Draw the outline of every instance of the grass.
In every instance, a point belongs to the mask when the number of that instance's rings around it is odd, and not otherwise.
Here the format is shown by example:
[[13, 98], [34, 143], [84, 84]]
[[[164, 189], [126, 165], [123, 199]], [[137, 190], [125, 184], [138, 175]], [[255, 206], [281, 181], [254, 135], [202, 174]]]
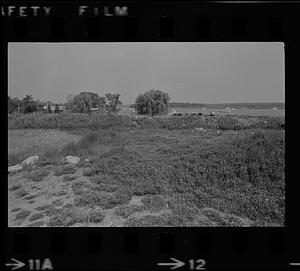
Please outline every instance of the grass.
[[20, 212], [15, 216], [15, 220], [25, 220], [31, 213], [32, 212], [28, 210], [24, 210]]
[[11, 191], [15, 191], [21, 188], [23, 186], [21, 184], [17, 184], [12, 186], [8, 189]]
[[29, 219], [30, 222], [31, 220], [31, 222], [39, 219], [44, 217], [46, 215], [43, 213], [35, 213], [37, 214], [33, 214]]
[[60, 166], [57, 166], [54, 171], [54, 175], [57, 176], [61, 176], [67, 174], [73, 174], [75, 173], [77, 169], [76, 166], [72, 165], [64, 165]]
[[89, 212], [87, 217], [87, 221], [90, 223], [100, 223], [104, 220], [105, 216], [101, 211], [97, 210], [93, 210]]
[[86, 222], [87, 218], [87, 215], [85, 211], [78, 208], [63, 208], [59, 210], [58, 209], [58, 213], [51, 217], [47, 225], [48, 226], [57, 226], [55, 227], [63, 226], [65, 227], [70, 226], [76, 223], [81, 223]]
[[122, 217], [127, 218], [131, 215], [137, 212], [140, 212], [145, 210], [144, 206], [138, 205], [125, 205], [120, 207], [115, 210], [114, 214]]
[[46, 224], [44, 221], [36, 221], [32, 223], [30, 223], [26, 226], [28, 227], [38, 227], [42, 226]]
[[145, 206], [148, 209], [154, 211], [159, 211], [164, 209], [167, 207], [167, 203], [166, 202], [161, 196], [155, 195], [147, 195], [141, 199], [142, 202]]
[[23, 199], [27, 200], [31, 200], [37, 197], [39, 195], [30, 195], [23, 198]]
[[77, 177], [74, 175], [64, 175], [63, 177], [63, 181], [66, 182], [68, 182], [75, 179]]
[[22, 188], [18, 190], [15, 192], [15, 197], [17, 198], [21, 198], [29, 194], [29, 192], [24, 188]]
[[105, 209], [110, 209], [122, 204], [128, 203], [131, 197], [128, 194], [124, 193], [117, 192], [112, 195], [102, 194], [98, 192], [96, 192], [92, 190], [88, 190], [81, 193], [81, 195], [76, 197], [74, 201], [75, 206], [78, 207], [82, 206], [97, 207], [97, 206], [101, 207]]
[[61, 199], [57, 199], [52, 202], [55, 206], [60, 206], [64, 204], [64, 201]]
[[22, 209], [19, 207], [15, 207], [15, 208], [10, 211], [12, 212], [16, 212]]
[[[247, 224], [250, 220], [253, 225], [284, 225], [285, 209], [285, 123], [281, 118], [261, 117], [221, 116], [209, 117], [196, 116], [141, 118], [136, 119], [137, 126], [132, 128], [132, 119], [127, 116], [96, 116], [74, 115], [72, 124], [69, 116], [55, 116], [33, 119], [31, 126], [41, 126], [72, 130], [77, 124], [81, 130], [81, 139], [48, 153], [42, 161], [46, 164], [56, 160], [55, 174], [67, 182], [72, 180], [77, 167], [59, 164], [60, 159], [66, 155], [76, 155], [89, 158], [91, 162], [85, 165], [85, 178], [91, 181], [72, 183], [72, 189], [75, 196], [73, 207], [69, 206], [71, 218], [75, 209], [100, 207], [104, 209], [116, 208], [116, 214], [129, 219], [128, 225], [154, 225], [177, 226], [192, 225], [203, 216], [207, 219], [200, 225], [211, 225], [234, 226]], [[155, 212], [167, 209], [169, 213], [162, 218], [152, 215], [145, 217], [130, 217], [134, 212], [138, 212], [138, 207], [124, 207], [133, 196], [142, 197], [143, 208]], [[58, 218], [51, 220], [53, 225], [68, 225], [72, 223], [61, 218], [62, 214], [52, 206], [45, 211]], [[34, 117], [24, 116], [21, 122], [11, 118], [11, 126], [24, 128], [25, 119]], [[206, 131], [197, 131], [201, 127]], [[19, 188], [15, 193], [23, 189]]]
[[59, 149], [68, 143], [73, 141], [75, 142], [79, 140], [81, 136], [70, 133], [63, 131], [48, 129], [8, 129], [8, 164], [12, 165], [20, 163], [24, 160], [30, 156], [35, 155], [41, 156], [45, 152], [50, 149], [55, 148]]
[[40, 168], [35, 170], [34, 170], [29, 173], [28, 178], [35, 182], [39, 182], [43, 181], [43, 180], [50, 172], [51, 171], [47, 168]]

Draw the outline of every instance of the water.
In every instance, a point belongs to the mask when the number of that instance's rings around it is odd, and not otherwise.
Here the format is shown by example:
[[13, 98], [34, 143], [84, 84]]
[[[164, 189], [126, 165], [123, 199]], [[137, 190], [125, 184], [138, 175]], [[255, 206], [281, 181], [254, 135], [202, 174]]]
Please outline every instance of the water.
[[[285, 117], [285, 109], [237, 109], [233, 110], [219, 109], [208, 108], [204, 109], [198, 108], [200, 107], [194, 108], [184, 108], [176, 107], [175, 109], [177, 113], [190, 113], [194, 112], [198, 113], [201, 112], [205, 114], [209, 114], [214, 111], [216, 115], [241, 115], [258, 116], [262, 116], [281, 117]], [[170, 112], [172, 112], [171, 109]]]

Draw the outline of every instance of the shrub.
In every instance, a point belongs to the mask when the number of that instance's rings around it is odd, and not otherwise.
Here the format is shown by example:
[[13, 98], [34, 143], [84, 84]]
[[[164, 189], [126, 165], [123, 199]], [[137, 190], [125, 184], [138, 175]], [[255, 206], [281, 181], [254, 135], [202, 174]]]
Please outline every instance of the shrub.
[[57, 214], [50, 218], [49, 223], [48, 221], [48, 226], [62, 226], [67, 227], [65, 226], [70, 226], [76, 223], [83, 223], [87, 221], [87, 215], [85, 211], [77, 208], [61, 208], [57, 213]]
[[61, 165], [63, 166], [59, 166], [55, 168], [54, 175], [57, 176], [61, 176], [65, 174], [74, 174], [77, 170], [75, 166], [73, 165]]
[[50, 171], [49, 169], [45, 168], [40, 168], [42, 169], [38, 169], [31, 171], [33, 172], [30, 172], [28, 177], [32, 180], [32, 181], [37, 182], [43, 181], [43, 178], [47, 176], [48, 176], [48, 175]]
[[166, 204], [165, 200], [160, 196], [154, 195], [148, 195], [144, 197], [143, 197], [141, 201], [145, 206], [148, 209], [154, 211], [159, 211], [165, 209], [167, 205]]
[[93, 210], [89, 212], [87, 217], [87, 221], [90, 223], [100, 223], [104, 220], [105, 216], [101, 211], [97, 210]]

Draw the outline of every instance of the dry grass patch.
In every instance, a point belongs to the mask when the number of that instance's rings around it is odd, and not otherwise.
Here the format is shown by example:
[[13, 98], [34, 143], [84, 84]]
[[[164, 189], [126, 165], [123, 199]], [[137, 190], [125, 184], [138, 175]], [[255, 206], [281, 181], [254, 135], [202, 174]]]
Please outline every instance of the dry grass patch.
[[61, 165], [63, 166], [59, 166], [55, 168], [54, 173], [55, 176], [61, 176], [65, 174], [74, 174], [77, 170], [76, 166], [72, 165]]
[[141, 199], [141, 201], [145, 206], [148, 209], [154, 211], [159, 211], [164, 209], [167, 208], [167, 204], [165, 200], [160, 196], [156, 195], [147, 195]]
[[56, 197], [67, 195], [65, 194], [69, 194], [65, 191], [59, 191], [51, 194], [53, 195], [51, 196], [58, 196]]
[[33, 170], [29, 173], [28, 178], [35, 182], [38, 182], [43, 181], [44, 178], [49, 175], [50, 171], [49, 168], [41, 168], [39, 169]]
[[[42, 156], [46, 150], [52, 148], [56, 148], [60, 149], [65, 145], [73, 141], [77, 141], [82, 137], [53, 129], [16, 129], [12, 130], [8, 129], [8, 160], [9, 164], [15, 164], [19, 163], [30, 156], [35, 155]], [[30, 116], [21, 115], [19, 118], [13, 121], [18, 122], [22, 122], [21, 118], [26, 118]], [[30, 126], [31, 122], [29, 120], [26, 125]], [[10, 126], [12, 120], [9, 120]], [[32, 116], [33, 118], [36, 116]]]
[[35, 222], [28, 224], [27, 227], [39, 227], [45, 225], [45, 222], [43, 221], [35, 221]]
[[37, 197], [39, 195], [30, 195], [25, 197], [22, 199], [31, 200]]
[[16, 212], [22, 209], [19, 207], [15, 207], [15, 208], [10, 211], [12, 212]]
[[15, 192], [15, 197], [17, 198], [21, 198], [29, 194], [29, 192], [24, 188], [22, 188], [18, 190]]
[[99, 206], [105, 209], [109, 209], [113, 208], [118, 205], [128, 203], [131, 197], [127, 194], [118, 192], [111, 195], [103, 194], [101, 192], [97, 192], [90, 190], [86, 191], [83, 191], [81, 195], [76, 198], [75, 198], [74, 202], [75, 206], [88, 206], [90, 207]]
[[130, 227], [158, 227], [171, 226], [173, 225], [168, 225], [168, 223], [167, 219], [162, 216], [159, 216], [147, 215], [140, 218], [136, 218], [130, 219], [127, 221], [126, 225]]
[[201, 212], [203, 213], [212, 221], [216, 223], [217, 223], [218, 226], [231, 227], [235, 227], [250, 226], [251, 222], [249, 219], [244, 219], [240, 217], [238, 217], [234, 215], [229, 214], [225, 214], [219, 211], [215, 210], [211, 208], [206, 208]]
[[19, 189], [23, 186], [21, 184], [17, 184], [12, 186], [9, 188], [9, 191], [14, 191]]
[[56, 206], [60, 206], [64, 204], [64, 201], [61, 199], [57, 199], [51, 202]]
[[115, 210], [114, 214], [126, 218], [135, 213], [144, 211], [144, 206], [138, 205], [124, 205], [126, 206], [122, 206]]
[[74, 175], [64, 175], [63, 177], [63, 181], [66, 182], [68, 182], [75, 179], [77, 177]]
[[30, 222], [31, 220], [31, 222], [39, 219], [44, 217], [46, 215], [43, 213], [35, 213], [37, 214], [33, 214], [29, 219]]
[[32, 212], [28, 210], [24, 210], [20, 212], [15, 216], [15, 220], [25, 220], [31, 213]]

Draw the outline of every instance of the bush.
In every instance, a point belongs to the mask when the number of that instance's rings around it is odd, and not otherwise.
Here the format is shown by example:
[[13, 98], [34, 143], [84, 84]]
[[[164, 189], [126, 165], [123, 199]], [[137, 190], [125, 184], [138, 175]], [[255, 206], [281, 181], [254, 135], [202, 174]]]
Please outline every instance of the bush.
[[74, 174], [76, 171], [76, 167], [73, 165], [61, 165], [63, 166], [59, 166], [55, 168], [54, 175], [57, 176], [61, 176], [65, 174]]

